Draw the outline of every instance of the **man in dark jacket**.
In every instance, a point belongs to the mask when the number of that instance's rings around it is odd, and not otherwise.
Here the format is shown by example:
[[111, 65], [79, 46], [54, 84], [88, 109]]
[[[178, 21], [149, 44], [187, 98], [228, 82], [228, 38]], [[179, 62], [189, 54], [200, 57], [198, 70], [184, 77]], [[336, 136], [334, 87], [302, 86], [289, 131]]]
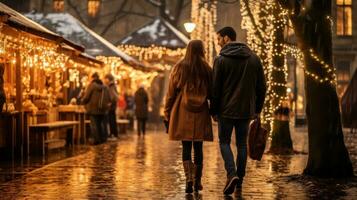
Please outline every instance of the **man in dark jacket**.
[[107, 87], [104, 86], [102, 81], [99, 79], [99, 75], [95, 72], [91, 77], [91, 81], [87, 88], [83, 97], [82, 102], [85, 106], [86, 111], [90, 118], [91, 134], [94, 140], [94, 144], [99, 144], [105, 142], [107, 137], [105, 127], [104, 121], [105, 115], [108, 111], [111, 104], [110, 99], [109, 93]]
[[[259, 58], [251, 51], [247, 45], [234, 42], [236, 39], [236, 33], [232, 27], [225, 27], [217, 32], [218, 43], [222, 48], [219, 55], [215, 60], [213, 70], [213, 97], [211, 107], [211, 113], [215, 121], [218, 121], [219, 131], [219, 140], [221, 153], [225, 163], [225, 168], [227, 172], [227, 182], [223, 192], [226, 194], [232, 194], [236, 188], [240, 189], [245, 175], [246, 162], [247, 158], [247, 137], [250, 120], [259, 116], [262, 109], [265, 97], [266, 87], [265, 79], [262, 65]], [[236, 144], [238, 153], [236, 166], [233, 155], [230, 145], [233, 127], [235, 128]]]
[[105, 85], [108, 87], [111, 100], [111, 104], [107, 117], [110, 129], [110, 139], [114, 138], [114, 139], [118, 137], [117, 123], [116, 120], [116, 110], [118, 98], [118, 94], [117, 89], [115, 83], [114, 76], [111, 74], [107, 74], [104, 79]]
[[138, 135], [140, 136], [142, 132], [144, 136], [145, 135], [146, 127], [146, 123], [148, 116], [148, 95], [144, 88], [144, 86], [140, 86], [140, 87], [135, 93], [135, 104], [136, 108], [135, 112], [137, 120], [138, 125], [137, 123]]

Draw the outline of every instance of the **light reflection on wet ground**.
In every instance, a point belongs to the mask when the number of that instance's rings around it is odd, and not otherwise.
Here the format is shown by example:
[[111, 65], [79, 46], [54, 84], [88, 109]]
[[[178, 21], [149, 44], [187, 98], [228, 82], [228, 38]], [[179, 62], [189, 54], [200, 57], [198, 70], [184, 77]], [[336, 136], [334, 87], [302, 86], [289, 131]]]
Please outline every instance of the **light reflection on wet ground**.
[[[0, 184], [0, 199], [229, 199], [233, 197], [223, 197], [222, 192], [225, 182], [225, 173], [217, 142], [204, 144], [204, 169], [203, 180], [204, 190], [199, 195], [189, 196], [184, 195], [184, 175], [182, 167], [180, 143], [169, 141], [166, 134], [161, 133], [150, 133], [140, 138], [133, 134], [123, 138], [118, 142], [113, 142], [91, 148], [87, 153], [51, 164], [8, 182]], [[305, 166], [307, 154], [297, 154], [292, 156], [283, 156], [265, 155], [262, 161], [258, 162], [249, 160], [248, 165], [246, 179], [239, 199], [328, 199], [332, 197], [336, 198], [352, 199], [357, 196], [356, 181], [341, 181], [312, 179], [300, 176]], [[293, 136], [295, 149], [299, 151], [307, 151], [304, 133], [296, 132]], [[357, 152], [353, 146], [352, 151], [353, 158]], [[353, 159], [355, 167], [357, 162]]]

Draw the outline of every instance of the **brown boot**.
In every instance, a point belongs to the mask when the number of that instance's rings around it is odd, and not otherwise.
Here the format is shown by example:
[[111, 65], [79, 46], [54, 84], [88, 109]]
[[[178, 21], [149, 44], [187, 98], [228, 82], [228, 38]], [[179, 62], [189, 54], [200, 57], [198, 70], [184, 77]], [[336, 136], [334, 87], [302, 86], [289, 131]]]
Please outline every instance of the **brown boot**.
[[194, 165], [194, 170], [195, 168], [194, 175], [194, 180], [195, 178], [194, 185], [194, 191], [197, 192], [203, 189], [202, 182], [201, 184], [202, 170], [203, 166], [201, 165]]
[[186, 178], [186, 187], [185, 192], [188, 193], [192, 193], [193, 191], [193, 171], [194, 167], [192, 161], [184, 161], [183, 164], [185, 174]]

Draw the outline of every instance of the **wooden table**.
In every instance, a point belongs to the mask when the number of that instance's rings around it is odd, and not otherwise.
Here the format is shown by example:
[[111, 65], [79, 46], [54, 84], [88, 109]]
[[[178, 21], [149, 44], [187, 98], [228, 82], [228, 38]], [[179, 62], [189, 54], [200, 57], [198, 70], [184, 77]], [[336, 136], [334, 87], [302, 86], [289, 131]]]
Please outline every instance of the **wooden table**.
[[85, 117], [85, 113], [84, 111], [76, 110], [71, 110], [59, 109], [59, 120], [64, 121], [75, 121], [79, 122], [78, 128], [75, 137], [77, 145], [81, 143], [86, 144], [86, 134]]
[[[74, 143], [74, 138], [73, 136], [75, 128], [79, 123], [76, 121], [57, 121], [55, 122], [43, 123], [31, 125], [29, 126], [30, 134], [30, 135], [35, 134], [36, 134], [36, 138], [38, 134], [42, 137], [42, 155], [45, 155], [45, 147], [46, 143], [52, 142], [51, 141], [47, 139], [47, 133], [51, 131], [63, 129], [72, 129], [72, 146]], [[26, 143], [29, 145], [29, 141]], [[29, 146], [27, 147], [29, 150]]]

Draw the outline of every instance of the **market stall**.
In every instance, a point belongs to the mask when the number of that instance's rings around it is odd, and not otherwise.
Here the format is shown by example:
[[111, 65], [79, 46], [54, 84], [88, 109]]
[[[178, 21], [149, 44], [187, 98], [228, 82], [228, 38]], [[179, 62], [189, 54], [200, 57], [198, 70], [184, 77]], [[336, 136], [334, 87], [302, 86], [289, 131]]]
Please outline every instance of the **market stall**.
[[149, 85], [155, 76], [157, 76], [160, 70], [144, 64], [132, 57], [121, 51], [102, 37], [87, 27], [70, 14], [66, 13], [48, 13], [44, 14], [40, 13], [28, 13], [26, 16], [60, 35], [85, 47], [85, 52], [90, 55], [105, 63], [105, 67], [103, 73], [107, 73], [111, 72], [119, 81], [119, 90], [123, 92], [130, 90], [135, 90], [139, 84], [144, 84]]
[[150, 87], [150, 95], [152, 112], [150, 118], [154, 121], [159, 121], [160, 112], [162, 115], [163, 102], [163, 98], [167, 89], [169, 74], [171, 69], [184, 55], [186, 46], [189, 40], [183, 33], [178, 30], [168, 22], [160, 18], [158, 18], [151, 21], [130, 34], [120, 41], [118, 48], [124, 52], [136, 58], [142, 62], [152, 65], [159, 68], [165, 72], [162, 76], [157, 76], [154, 80]]
[[[28, 19], [0, 2], [0, 63], [3, 73], [1, 89], [5, 95], [6, 100], [1, 109], [0, 134], [0, 148], [9, 146], [9, 138], [11, 138], [11, 148], [21, 152], [25, 150], [29, 151], [31, 140], [29, 128], [33, 124], [53, 122], [58, 121], [58, 106], [65, 103], [67, 94], [66, 90], [70, 85], [80, 83], [78, 73], [88, 73], [93, 70], [101, 70], [103, 63], [89, 56], [83, 54], [84, 48], [50, 31], [38, 24]], [[53, 139], [54, 143], [47, 143], [47, 147], [54, 146], [52, 147], [63, 146], [66, 140], [60, 139], [59, 131], [53, 131], [46, 135], [47, 140]], [[14, 126], [7, 126], [8, 123]]]

